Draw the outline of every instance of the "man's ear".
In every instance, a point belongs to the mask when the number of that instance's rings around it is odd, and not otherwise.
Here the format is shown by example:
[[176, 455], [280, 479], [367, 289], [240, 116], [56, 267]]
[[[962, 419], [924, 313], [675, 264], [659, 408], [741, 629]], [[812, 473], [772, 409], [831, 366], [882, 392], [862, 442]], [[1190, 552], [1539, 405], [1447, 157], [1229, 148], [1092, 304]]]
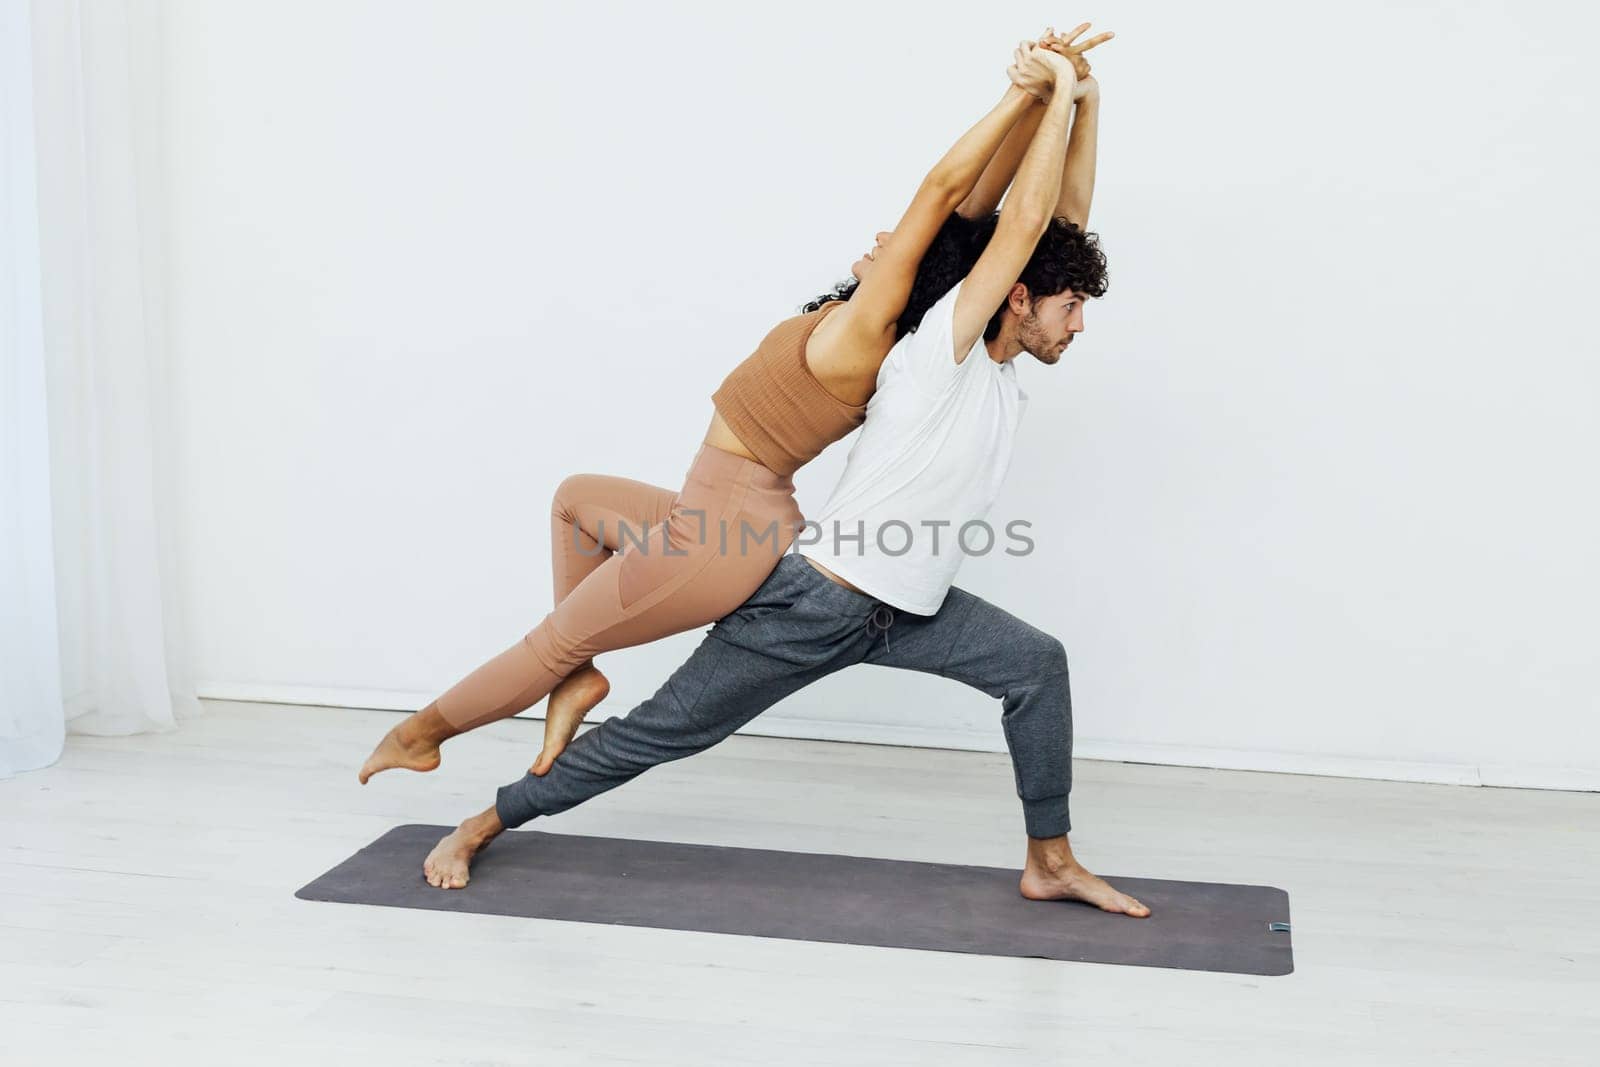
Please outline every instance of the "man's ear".
[[1024, 318], [1031, 312], [1032, 308], [1028, 289], [1022, 282], [1015, 283], [1007, 296], [1007, 305], [1014, 314]]

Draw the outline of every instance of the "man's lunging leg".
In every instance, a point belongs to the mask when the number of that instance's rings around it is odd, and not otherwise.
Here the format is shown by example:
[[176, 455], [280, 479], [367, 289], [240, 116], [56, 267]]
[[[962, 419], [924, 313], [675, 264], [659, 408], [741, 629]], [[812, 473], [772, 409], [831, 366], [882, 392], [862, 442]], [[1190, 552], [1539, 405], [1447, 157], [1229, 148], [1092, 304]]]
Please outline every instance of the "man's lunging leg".
[[936, 674], [966, 683], [1002, 701], [1002, 725], [1012, 762], [1017, 792], [1022, 804], [1027, 842], [1025, 864], [1019, 887], [1022, 896], [1039, 900], [1075, 899], [1134, 917], [1149, 916], [1148, 907], [1115, 889], [1078, 863], [1069, 845], [1072, 735], [1071, 703], [1066, 654], [1062, 642], [962, 589], [952, 587], [936, 616], [897, 614], [883, 644], [875, 645], [866, 662]]

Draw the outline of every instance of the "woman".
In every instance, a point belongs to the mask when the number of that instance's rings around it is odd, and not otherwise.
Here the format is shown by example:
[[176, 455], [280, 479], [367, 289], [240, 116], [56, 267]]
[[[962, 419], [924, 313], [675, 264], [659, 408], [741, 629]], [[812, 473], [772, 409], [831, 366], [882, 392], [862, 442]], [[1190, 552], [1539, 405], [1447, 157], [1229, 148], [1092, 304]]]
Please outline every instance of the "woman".
[[[1025, 88], [1026, 49], [1020, 46], [1002, 101], [960, 139], [924, 178], [898, 226], [851, 268], [856, 282], [777, 325], [716, 390], [712, 420], [679, 492], [619, 478], [583, 474], [563, 481], [552, 508], [555, 608], [535, 629], [388, 732], [358, 773], [363, 784], [376, 772], [398, 766], [424, 772], [438, 767], [443, 740], [515, 713], [549, 695], [544, 748], [532, 768], [542, 775], [610, 687], [591, 657], [709, 624], [737, 607], [766, 579], [804, 522], [793, 498], [792, 473], [861, 423], [882, 361], [893, 345], [943, 293], [976, 257], [965, 219], [988, 216], [1017, 164], [996, 155], [1043, 90]], [[1106, 33], [1074, 46], [1087, 24], [1065, 39], [1046, 38], [1087, 77], [1088, 66], [1078, 55], [1111, 37]], [[636, 537], [645, 528], [659, 532], [647, 542]]]

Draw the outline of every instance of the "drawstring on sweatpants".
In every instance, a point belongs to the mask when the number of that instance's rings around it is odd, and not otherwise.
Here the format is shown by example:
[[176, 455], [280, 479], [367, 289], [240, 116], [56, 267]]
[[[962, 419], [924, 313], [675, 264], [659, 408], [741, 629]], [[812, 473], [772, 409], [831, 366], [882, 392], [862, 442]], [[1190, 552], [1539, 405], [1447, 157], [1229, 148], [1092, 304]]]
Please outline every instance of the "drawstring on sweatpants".
[[866, 621], [866, 627], [869, 637], [873, 637], [880, 633], [884, 634], [885, 650], [889, 648], [887, 633], [894, 620], [894, 611], [887, 605], [879, 603], [873, 609]]

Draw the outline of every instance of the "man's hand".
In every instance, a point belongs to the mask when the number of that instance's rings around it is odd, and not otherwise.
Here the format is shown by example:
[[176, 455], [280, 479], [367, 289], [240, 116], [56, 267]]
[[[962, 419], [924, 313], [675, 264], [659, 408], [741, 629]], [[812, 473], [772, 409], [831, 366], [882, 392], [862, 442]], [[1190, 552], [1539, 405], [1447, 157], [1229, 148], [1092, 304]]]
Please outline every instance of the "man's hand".
[[1052, 94], [1063, 91], [1070, 92], [1074, 90], [1077, 77], [1073, 63], [1073, 58], [1036, 45], [1030, 53], [1030, 59], [1035, 58], [1041, 63], [1049, 67], [1053, 75], [1053, 85]]

